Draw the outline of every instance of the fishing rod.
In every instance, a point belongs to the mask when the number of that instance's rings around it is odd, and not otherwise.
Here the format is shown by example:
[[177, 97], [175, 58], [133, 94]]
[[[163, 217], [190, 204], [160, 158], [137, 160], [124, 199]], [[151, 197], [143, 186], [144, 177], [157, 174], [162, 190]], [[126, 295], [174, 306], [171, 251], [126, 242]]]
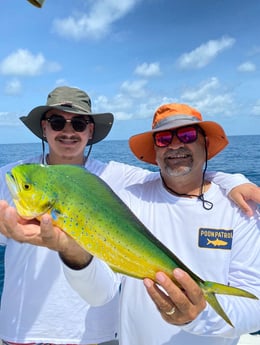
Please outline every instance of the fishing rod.
[[39, 8], [41, 8], [45, 0], [26, 0], [28, 1], [33, 5]]

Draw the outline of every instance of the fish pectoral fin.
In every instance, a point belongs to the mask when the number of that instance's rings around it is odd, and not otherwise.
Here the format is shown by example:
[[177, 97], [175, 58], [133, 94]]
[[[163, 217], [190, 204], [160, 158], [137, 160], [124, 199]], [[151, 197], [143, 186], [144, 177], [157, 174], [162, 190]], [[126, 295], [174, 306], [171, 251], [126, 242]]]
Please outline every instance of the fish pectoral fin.
[[63, 214], [62, 214], [60, 210], [53, 208], [52, 207], [50, 214], [53, 219], [53, 220], [57, 220], [59, 218], [67, 218], [67, 216], [66, 216]]

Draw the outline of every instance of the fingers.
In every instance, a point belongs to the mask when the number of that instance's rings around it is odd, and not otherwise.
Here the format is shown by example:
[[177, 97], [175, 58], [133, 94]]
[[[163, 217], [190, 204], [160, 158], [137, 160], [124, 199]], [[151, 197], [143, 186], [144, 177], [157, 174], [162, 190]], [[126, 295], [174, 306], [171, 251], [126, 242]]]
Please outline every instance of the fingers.
[[256, 186], [257, 185], [252, 185], [251, 187], [250, 196], [253, 201], [259, 204], [260, 204], [260, 187]]
[[173, 305], [171, 298], [164, 293], [158, 286], [155, 282], [147, 278], [144, 279], [144, 284], [150, 296], [154, 302], [157, 308], [161, 314], [164, 314], [168, 312], [172, 309]]
[[53, 239], [55, 235], [54, 230], [52, 223], [52, 219], [50, 215], [48, 214], [44, 214], [41, 219], [40, 225], [41, 229], [41, 233], [43, 240], [47, 241], [47, 242], [52, 240]]
[[161, 272], [156, 273], [156, 280], [164, 290], [160, 289], [154, 282], [149, 279], [143, 281], [148, 293], [157, 307], [163, 318], [168, 322], [177, 325], [181, 325], [189, 322], [195, 319], [198, 315], [206, 306], [206, 302], [201, 289], [199, 287], [187, 273], [179, 269], [174, 269], [174, 278], [177, 280], [175, 284], [168, 276]]
[[[6, 237], [11, 238], [21, 243], [26, 243], [46, 246], [42, 238], [41, 229], [37, 220], [25, 220], [20, 218], [17, 213], [15, 208], [10, 206], [4, 201], [0, 201], [0, 230]], [[48, 237], [47, 229], [49, 232], [50, 225], [49, 223], [48, 228], [44, 227], [44, 234]], [[50, 219], [50, 216], [46, 215], [45, 218]]]
[[9, 206], [7, 202], [4, 200], [0, 200], [0, 213], [1, 215], [1, 211], [5, 209]]
[[53, 227], [53, 222], [52, 218], [49, 214], [45, 214], [41, 217], [40, 228], [40, 235], [41, 245], [49, 248], [50, 249], [57, 251], [61, 251], [68, 246], [69, 241], [69, 237], [60, 229], [54, 226]]
[[75, 240], [59, 228], [54, 226], [53, 225], [52, 218], [48, 213], [42, 216], [40, 225], [41, 235], [41, 244], [51, 249], [59, 252], [64, 258], [73, 256], [73, 260], [75, 256], [77, 261], [79, 255], [81, 260], [81, 252], [84, 252], [84, 260], [85, 258], [85, 251], [79, 246]]
[[[184, 271], [180, 269], [176, 269], [172, 272], [176, 280], [180, 285], [181, 286], [181, 290], [186, 296], [193, 305], [197, 305], [201, 303], [202, 300], [204, 300], [204, 296], [202, 291], [194, 280]], [[171, 285], [171, 280], [170, 283]]]
[[249, 205], [245, 200], [243, 196], [236, 191], [234, 189], [233, 193], [231, 190], [230, 194], [230, 198], [236, 203], [238, 207], [240, 207], [243, 212], [248, 216], [251, 217], [253, 215], [253, 211], [251, 207]]
[[9, 238], [13, 238], [18, 241], [22, 241], [21, 240], [20, 232], [16, 233], [17, 222], [18, 216], [15, 209], [14, 208], [9, 206], [5, 201], [0, 201], [0, 232], [4, 235]]
[[27, 243], [44, 247], [63, 253], [64, 258], [68, 258], [72, 263], [78, 267], [84, 267], [92, 260], [92, 256], [84, 250], [68, 235], [60, 229], [53, 226], [51, 216], [48, 214], [43, 215], [40, 222], [34, 219], [29, 221], [22, 220], [18, 215], [15, 208], [8, 205], [7, 202], [0, 200], [0, 232], [9, 238], [11, 238], [21, 243]]

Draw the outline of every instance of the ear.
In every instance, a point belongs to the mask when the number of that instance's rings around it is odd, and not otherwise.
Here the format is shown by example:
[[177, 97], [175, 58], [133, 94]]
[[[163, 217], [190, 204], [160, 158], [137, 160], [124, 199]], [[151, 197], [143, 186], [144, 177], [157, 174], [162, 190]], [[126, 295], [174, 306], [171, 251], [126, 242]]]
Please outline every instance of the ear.
[[42, 132], [44, 137], [46, 137], [46, 120], [42, 120], [41, 122]]
[[205, 136], [205, 139], [207, 150], [209, 146], [209, 140], [207, 136]]
[[94, 123], [89, 123], [91, 124], [88, 124], [89, 138], [90, 139], [92, 139], [94, 131]]

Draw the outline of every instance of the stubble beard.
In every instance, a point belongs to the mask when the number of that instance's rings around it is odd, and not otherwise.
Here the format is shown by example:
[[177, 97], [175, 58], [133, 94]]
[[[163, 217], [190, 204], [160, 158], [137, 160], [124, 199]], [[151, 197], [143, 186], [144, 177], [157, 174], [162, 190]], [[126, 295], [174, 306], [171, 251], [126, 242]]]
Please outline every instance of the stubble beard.
[[184, 176], [190, 173], [191, 169], [191, 167], [189, 166], [184, 166], [177, 168], [173, 168], [168, 165], [165, 166], [165, 171], [168, 176], [169, 176], [175, 177]]

